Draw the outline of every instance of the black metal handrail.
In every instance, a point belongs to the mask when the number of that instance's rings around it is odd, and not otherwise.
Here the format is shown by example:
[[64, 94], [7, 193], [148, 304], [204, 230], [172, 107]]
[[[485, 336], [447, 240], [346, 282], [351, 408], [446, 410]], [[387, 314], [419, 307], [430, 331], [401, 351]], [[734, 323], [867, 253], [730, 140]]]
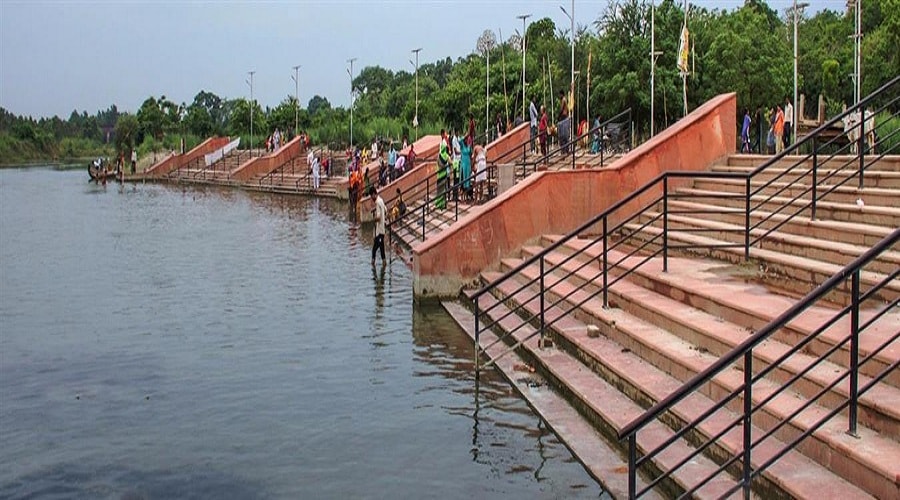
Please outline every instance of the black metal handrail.
[[[436, 193], [431, 192], [432, 185], [437, 190], [439, 172], [435, 170], [401, 192], [402, 197], [408, 205], [420, 201], [427, 203], [432, 196], [437, 197]], [[496, 178], [496, 164], [498, 159], [505, 157], [514, 152], [519, 148], [524, 147], [529, 143], [530, 139], [514, 147], [496, 159], [487, 164], [487, 171], [490, 178], [489, 181]], [[436, 161], [439, 151], [433, 156], [422, 158], [417, 158], [417, 161], [426, 162]], [[474, 139], [473, 145], [478, 144], [479, 140], [486, 138], [488, 133], [482, 133]], [[395, 201], [397, 197], [393, 197], [385, 200], [388, 205]], [[489, 190], [489, 193], [493, 194], [494, 190]], [[475, 176], [474, 167], [473, 169], [473, 177]], [[391, 185], [389, 183], [385, 188]]]
[[[431, 193], [432, 185], [437, 189], [439, 172], [435, 171], [400, 193], [404, 200], [409, 204], [422, 200], [421, 206], [404, 214], [400, 219], [408, 219], [410, 213], [415, 212], [427, 206], [430, 201], [441, 196], [438, 192]], [[592, 136], [594, 132], [603, 131], [613, 123], [631, 123], [631, 108], [629, 108], [572, 140], [573, 154], [575, 150], [575, 144], [582, 139]], [[530, 137], [488, 163], [487, 171], [490, 177], [488, 184], [496, 177], [497, 165], [502, 163], [502, 159], [506, 158], [522, 149], [523, 165], [528, 165], [525, 161], [527, 152], [526, 148], [530, 145]], [[546, 159], [558, 153], [561, 148], [549, 152], [546, 156], [532, 163], [533, 166]], [[423, 226], [422, 240], [425, 238], [424, 224], [419, 223]], [[491, 198], [494, 191], [490, 190], [487, 199]], [[457, 184], [463, 183], [467, 179], [457, 180]], [[474, 179], [476, 175], [474, 171], [469, 180]], [[601, 151], [601, 166], [603, 161]], [[424, 193], [420, 190], [425, 187]], [[536, 171], [536, 167], [531, 170]], [[620, 121], [625, 118], [624, 122]], [[515, 180], [519, 180], [518, 176]]]
[[[598, 151], [601, 167], [605, 165], [606, 157], [612, 154], [624, 153], [630, 150], [634, 142], [633, 124], [631, 108], [627, 108], [597, 126], [593, 126], [584, 133], [574, 137], [564, 144], [560, 143], [555, 149], [549, 149], [547, 154], [539, 157], [529, 162], [524, 160], [522, 164], [522, 177], [528, 176], [529, 166], [532, 173], [537, 170], [539, 165], [548, 163], [556, 156], [561, 154], [568, 146], [571, 152], [564, 155], [571, 157], [571, 169], [575, 168], [577, 159], [582, 158], [590, 153], [588, 148], [581, 148], [581, 154], [577, 154], [578, 144], [589, 138], [592, 138], [595, 132], [600, 134], [601, 145]], [[629, 133], [627, 136], [621, 136], [604, 144], [603, 140], [606, 130], [617, 124], [627, 124]]]
[[[684, 211], [668, 211], [666, 206], [669, 198], [668, 183], [669, 178], [688, 180], [713, 177], [739, 179], [746, 183], [746, 192], [750, 193], [750, 183], [753, 177], [764, 171], [765, 167], [775, 165], [785, 156], [803, 145], [814, 141], [827, 127], [823, 126], [801, 140], [796, 144], [749, 173], [703, 172], [665, 172], [569, 233], [561, 239], [502, 275], [493, 282], [483, 287], [471, 297], [476, 306], [476, 337], [478, 333], [478, 316], [477, 299], [501, 283], [510, 279], [526, 267], [537, 262], [566, 242], [576, 237], [588, 229], [599, 224], [604, 224], [603, 238], [606, 239], [610, 217], [648, 191], [654, 188], [663, 190], [661, 197], [637, 211], [628, 221], [634, 220], [643, 211], [661, 202], [664, 206], [665, 215], [689, 213]], [[751, 208], [749, 194], [745, 197], [745, 210], [740, 213], [745, 213], [745, 240], [743, 246], [745, 250], [745, 257], [749, 259], [750, 236], [751, 230], [750, 222]], [[858, 106], [849, 109], [828, 123], [833, 123], [850, 114], [855, 109], [860, 109], [882, 92], [887, 90], [900, 80], [899, 76], [870, 96], [860, 102]], [[664, 257], [664, 269], [667, 268], [668, 241], [664, 227], [662, 248]], [[624, 229], [624, 224], [619, 224], [612, 229], [619, 232]], [[606, 303], [606, 284], [604, 284], [604, 306]]]
[[207, 180], [207, 174], [213, 172], [219, 171], [218, 166], [223, 166], [222, 171], [225, 171], [225, 165], [234, 158], [236, 158], [239, 166], [242, 162], [241, 158], [244, 156], [251, 157], [252, 152], [245, 150], [234, 150], [223, 156], [208, 166], [195, 171], [190, 174], [192, 179], [196, 180], [202, 177], [202, 180]]
[[[436, 217], [446, 209], [439, 209], [430, 205], [443, 196], [447, 206], [451, 201], [454, 205], [452, 221], [456, 222], [459, 218], [459, 204], [462, 197], [461, 186], [469, 182], [473, 188], [478, 183], [477, 179], [479, 172], [472, 172], [469, 176], [454, 183], [449, 183], [445, 189], [439, 191], [437, 186], [432, 198], [428, 192], [422, 202], [414, 207], [409, 207], [406, 212], [387, 224], [387, 233], [393, 234], [410, 228], [416, 224], [421, 225], [421, 238], [423, 242], [427, 235], [428, 222]], [[490, 182], [493, 174], [493, 167], [487, 167], [484, 173], [487, 178], [486, 182]], [[472, 205], [490, 199], [490, 195], [479, 200], [473, 200]], [[429, 213], [433, 214], [431, 220], [426, 217]], [[412, 214], [418, 214], [422, 215], [413, 218]], [[426, 187], [430, 188], [430, 184], [426, 183]], [[453, 200], [449, 199], [452, 194]]]
[[185, 164], [178, 168], [173, 170], [167, 174], [167, 177], [171, 179], [171, 178], [179, 176], [182, 170], [190, 172], [191, 168], [193, 167], [195, 168], [200, 166], [204, 160], [203, 155]]
[[[295, 167], [297, 162], [303, 162], [307, 157], [299, 153], [286, 162], [269, 172], [259, 179], [258, 185], [261, 186], [268, 181], [269, 186], [274, 186], [274, 178], [280, 176], [280, 183], [284, 183], [285, 167], [290, 165], [290, 173], [287, 175], [295, 175], [296, 171]], [[320, 145], [319, 147], [312, 150], [314, 155], [319, 155], [326, 150], [326, 145]], [[307, 169], [305, 169], [306, 177], [310, 177], [309, 165], [306, 163]], [[300, 180], [298, 179], [295, 184], [299, 189]]]
[[[479, 336], [482, 330], [493, 329], [515, 313], [524, 320], [513, 328], [505, 326], [502, 333], [494, 343], [503, 342], [528, 324], [535, 324], [534, 331], [515, 342], [503, 353], [494, 357], [485, 367], [536, 335], [545, 335], [549, 328], [576, 309], [602, 294], [602, 305], [607, 308], [609, 288], [661, 254], [663, 271], [668, 270], [668, 253], [670, 249], [719, 248], [743, 248], [745, 259], [750, 256], [751, 239], [761, 231], [759, 224], [751, 225], [751, 216], [761, 213], [766, 203], [751, 204], [762, 196], [763, 190], [786, 176], [782, 175], [763, 183], [763, 187], [751, 192], [751, 183], [756, 176], [779, 163], [789, 154], [809, 145], [813, 146], [812, 187], [799, 196], [811, 193], [809, 205], [833, 192], [838, 186], [819, 191], [821, 181], [817, 178], [818, 138], [827, 127], [823, 126], [751, 172], [665, 172], [536, 254], [525, 260], [473, 294], [471, 298], [475, 309], [475, 358], [476, 374], [480, 369], [479, 356], [491, 346], [481, 348]], [[742, 214], [744, 221], [743, 227], [725, 231], [741, 235], [743, 242], [705, 243], [674, 245], [669, 243], [669, 219], [673, 214], [722, 213]], [[741, 200], [740, 208], [700, 209], [670, 208], [669, 202], [691, 197], [710, 198], [710, 194], [694, 193], [679, 187], [702, 178], [723, 178], [736, 179], [744, 183], [744, 193], [732, 195], [732, 199]], [[505, 291], [506, 296], [515, 298], [519, 305], [510, 307], [505, 313], [491, 313], [505, 303], [499, 301], [481, 310], [479, 300], [530, 267], [538, 267], [537, 275], [514, 289]], [[584, 273], [589, 263], [600, 261], [599, 271], [593, 276], [584, 278], [584, 284], [563, 295], [555, 290], [556, 286], [577, 273]], [[894, 89], [900, 78], [896, 78], [874, 93], [830, 122], [834, 123]], [[579, 236], [582, 246], [560, 262], [551, 264], [550, 253]], [[862, 140], [863, 133], [858, 140], [859, 178], [872, 161], [866, 162]], [[573, 270], [571, 262], [590, 251], [595, 253]], [[896, 148], [899, 141], [893, 141], [875, 159], [879, 159]], [[640, 235], [659, 225], [663, 226], [654, 236], [641, 239]], [[898, 102], [895, 97], [879, 110], [886, 110]], [[602, 281], [593, 292], [585, 292], [585, 287]], [[599, 236], [584, 238], [585, 233], [593, 229]], [[548, 322], [546, 315], [548, 309], [554, 311], [554, 318]], [[788, 180], [795, 187], [804, 177]], [[549, 305], [545, 295], [558, 295]], [[792, 219], [799, 215], [799, 211], [784, 216]], [[527, 294], [528, 288], [538, 288], [532, 296]], [[639, 242], [635, 244], [628, 243], [632, 237]], [[795, 165], [805, 163], [802, 157]], [[482, 315], [489, 320], [482, 324]], [[539, 307], [529, 305], [539, 301]], [[641, 200], [641, 207], [633, 206]], [[892, 138], [893, 131], [885, 137]], [[647, 421], [656, 417], [648, 415]], [[626, 245], [633, 247], [628, 252]]]
[[[618, 434], [619, 440], [628, 439], [629, 454], [629, 497], [634, 498], [647, 492], [671, 473], [714, 444], [717, 439], [739, 425], [743, 425], [742, 449], [705, 478], [701, 478], [684, 496], [689, 496], [737, 461], [742, 461], [742, 478], [724, 497], [742, 488], [748, 494], [753, 479], [840, 412], [849, 407], [848, 432], [856, 435], [858, 398], [900, 365], [896, 360], [860, 388], [858, 381], [859, 368], [900, 337], [899, 331], [860, 360], [859, 335], [900, 302], [897, 297], [861, 325], [859, 316], [861, 303], [869, 299], [875, 299], [880, 290], [900, 275], [900, 269], [895, 271], [863, 293], [860, 287], [860, 274], [865, 266], [900, 242], [900, 229], [895, 229], [892, 233], [854, 260], [768, 324], [749, 337], [623, 428]], [[644, 427], [741, 359], [743, 363], [744, 382], [692, 421], [681, 426], [680, 430], [652, 449], [637, 457], [637, 433]], [[751, 416], [844, 346], [849, 342], [851, 364], [847, 371], [761, 435], [751, 439]], [[843, 284], [851, 279], [851, 304], [839, 310], [798, 343], [754, 374], [753, 367], [753, 349]], [[743, 398], [744, 412], [665, 473], [658, 476], [642, 490], [636, 490], [636, 468], [647, 462], [677, 440], [698, 429], [705, 420], [737, 398]], [[783, 384], [758, 402], [753, 402], [752, 386], [804, 348], [826, 330], [848, 314], [851, 319], [850, 335], [833, 346]], [[849, 377], [850, 396], [763, 462], [752, 469], [752, 450], [777, 432], [789, 422]]]

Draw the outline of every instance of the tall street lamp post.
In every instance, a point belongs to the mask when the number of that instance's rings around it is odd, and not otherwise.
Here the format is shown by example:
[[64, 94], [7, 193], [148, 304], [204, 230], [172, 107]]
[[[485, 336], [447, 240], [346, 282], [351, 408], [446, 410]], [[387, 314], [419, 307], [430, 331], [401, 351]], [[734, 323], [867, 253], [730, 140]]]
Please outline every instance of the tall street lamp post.
[[798, 119], [797, 121], [798, 105], [798, 20], [799, 10], [803, 9], [809, 5], [808, 3], [798, 3], [794, 0], [793, 11], [794, 30], [793, 33], [793, 99], [792, 103], [793, 111], [793, 116], [785, 118], [791, 120], [793, 142], [797, 142]]
[[522, 49], [522, 98], [523, 120], [526, 118], [526, 90], [525, 67], [526, 43], [526, 20], [531, 17], [531, 14], [525, 14], [517, 16], [517, 18], [522, 20], [523, 28], [521, 39]]
[[855, 8], [855, 32], [853, 36], [855, 41], [854, 45], [855, 53], [854, 63], [855, 69], [855, 83], [854, 90], [855, 104], [858, 104], [861, 98], [861, 53], [860, 51], [862, 35], [861, 10], [861, 0], [855, 0], [854, 4]]
[[[562, 6], [560, 4], [560, 8], [565, 15], [569, 18], [570, 22], [571, 57], [571, 69], [570, 92], [567, 102], [574, 99], [575, 77], [574, 57], [575, 47], [574, 17], [575, 11], [574, 7], [575, 3], [574, 0], [571, 0], [571, 14]], [[572, 125], [574, 122], [574, 116], [569, 116], [569, 138], [570, 140], [573, 134]], [[573, 105], [571, 109], [575, 109]]]
[[292, 77], [295, 83], [295, 127], [294, 136], [299, 135], [299, 129], [298, 125], [299, 121], [299, 69], [302, 65], [297, 65], [293, 67], [295, 73]]
[[657, 57], [662, 54], [662, 51], [656, 51], [655, 46], [655, 0], [653, 1], [651, 12], [651, 50], [650, 54], [651, 60], [651, 88], [650, 133], [651, 138], [655, 133], [655, 69]]
[[350, 144], [351, 150], [354, 146], [353, 137], [353, 114], [354, 102], [353, 79], [353, 63], [358, 59], [354, 57], [354, 58], [347, 59], [351, 67], [347, 70], [350, 77], [350, 95], [351, 99], [350, 108]]
[[251, 158], [253, 155], [253, 117], [254, 105], [253, 94], [253, 76], [256, 71], [248, 71], [249, 79], [248, 83], [250, 88], [250, 103], [249, 107], [250, 115], [250, 140]]
[[418, 73], [419, 63], [418, 59], [419, 53], [423, 48], [412, 49], [411, 52], [415, 54], [415, 115], [413, 121], [413, 126], [415, 127], [416, 135], [416, 141], [419, 138], [418, 133], [419, 122], [418, 117], [418, 105], [419, 101], [418, 94]]
[[485, 48], [486, 60], [486, 108], [485, 131], [485, 144], [491, 143], [490, 138], [491, 137], [490, 130], [490, 118], [489, 99], [490, 91], [489, 93], [490, 71], [490, 47]]

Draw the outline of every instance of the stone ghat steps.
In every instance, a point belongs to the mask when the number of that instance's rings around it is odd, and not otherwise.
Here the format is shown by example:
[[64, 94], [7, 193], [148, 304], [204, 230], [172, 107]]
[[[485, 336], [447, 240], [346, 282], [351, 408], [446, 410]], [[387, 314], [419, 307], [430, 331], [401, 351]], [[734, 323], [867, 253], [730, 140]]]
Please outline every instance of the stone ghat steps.
[[[751, 170], [771, 159], [771, 156], [765, 155], [734, 154], [729, 156], [725, 166], [736, 167], [745, 167]], [[816, 161], [819, 168], [832, 169], [839, 168], [851, 164], [858, 165], [858, 156], [842, 155], [827, 156], [819, 155]], [[771, 167], [782, 169], [788, 168], [798, 163], [802, 163], [806, 168], [811, 168], [813, 164], [813, 159], [805, 155], [787, 155], [776, 161]], [[869, 168], [889, 172], [900, 172], [900, 156], [896, 155], [882, 157]], [[867, 156], [866, 163], [870, 161]]]
[[[754, 277], [769, 286], [791, 294], [797, 297], [804, 295], [841, 270], [843, 266], [818, 260], [813, 256], [798, 256], [755, 246], [750, 248], [750, 264], [746, 261], [743, 247], [736, 245], [725, 247], [725, 241], [705, 236], [675, 231], [669, 234], [669, 244], [672, 248], [671, 252], [681, 255], [694, 255], [714, 258], [740, 266], [759, 266], [760, 274]], [[652, 251], [660, 248], [663, 230], [652, 226], [641, 227], [636, 224], [628, 224], [625, 229], [630, 232], [629, 237], [647, 244], [647, 250]], [[891, 301], [900, 297], [900, 280], [894, 279], [876, 293], [880, 300]], [[828, 299], [837, 304], [847, 305], [850, 301], [850, 282], [836, 288], [828, 295]], [[888, 276], [874, 271], [862, 270], [861, 281], [864, 290], [879, 283]], [[650, 240], [654, 238], [658, 238], [654, 243]]]
[[[791, 167], [783, 167], [773, 166], [764, 170], [753, 177], [753, 181], [760, 182], [792, 182], [799, 179], [808, 182], [812, 177], [812, 164], [788, 170]], [[900, 189], [900, 171], [884, 170], [881, 161], [879, 161], [867, 166], [864, 175], [864, 188]], [[820, 182], [827, 177], [832, 185], [839, 180], [853, 175], [854, 169], [849, 166], [843, 170], [838, 170], [823, 168], [817, 168], [817, 178]], [[753, 171], [755, 167], [742, 167], [727, 165], [719, 165], [712, 168], [713, 172], [729, 172], [746, 174]]]
[[[446, 209], [436, 209], [431, 201], [425, 217], [425, 238], [423, 239], [422, 211], [421, 206], [411, 207], [409, 212], [403, 217], [398, 225], [392, 225], [395, 241], [399, 240], [405, 247], [410, 248], [450, 227], [458, 220], [455, 215], [455, 208], [450, 201]], [[459, 202], [459, 218], [463, 217], [473, 210], [475, 205]]]
[[[561, 307], [550, 306], [545, 313], [557, 348], [540, 349], [536, 338], [526, 341], [516, 352], [527, 361], [533, 364], [575, 408], [618, 448], [620, 457], [627, 452], [626, 444], [617, 440], [617, 433], [654, 401], [662, 399], [680, 385], [679, 380], [644, 360], [635, 352], [605, 335], [594, 337], [589, 333], [588, 323], [570, 315], [562, 317]], [[763, 498], [792, 496], [809, 498], [823, 486], [852, 498], [868, 498], [866, 493], [796, 452], [791, 452], [762, 477], [764, 484], [757, 493]], [[735, 454], [739, 441], [733, 428], [717, 445], [712, 456], [701, 454], [691, 459], [687, 467], [675, 471], [672, 480], [661, 484], [663, 494], [672, 497], [694, 484], [697, 479], [713, 473], [724, 455]], [[514, 281], [503, 285], [497, 290], [499, 297], [482, 298], [481, 309], [493, 307], [488, 316], [498, 323], [496, 330], [510, 330], [517, 327], [518, 319], [510, 320], [510, 307], [517, 307], [524, 303], [528, 314], [540, 313], [531, 291], [516, 294], [519, 283]], [[673, 435], [672, 428], [655, 421], [637, 439], [639, 454], [645, 454]], [[668, 471], [695, 450], [686, 440], [679, 439], [668, 450], [653, 459], [653, 466]], [[705, 395], [695, 395], [676, 406], [670, 418], [678, 422], [689, 421], [712, 405]], [[721, 474], [693, 495], [697, 498], [719, 498], [724, 490], [736, 484], [728, 474]], [[735, 417], [726, 408], [696, 431], [705, 436], [713, 435], [724, 429], [725, 422]], [[758, 464], [780, 448], [778, 439], [770, 438], [764, 442], [752, 462]], [[512, 334], [507, 343], [523, 340], [535, 332], [534, 327], [527, 323]], [[485, 273], [482, 279], [489, 281], [496, 278], [498, 274]], [[761, 435], [761, 429], [753, 427], [754, 436]]]
[[[742, 282], [720, 272], [721, 264], [703, 260], [670, 259], [669, 272], [662, 273], [661, 258], [634, 270], [643, 257], [627, 257], [619, 251], [610, 251], [612, 261], [623, 260], [623, 269], [616, 271], [615, 277], [633, 269], [635, 274], [610, 289], [611, 302], [617, 307], [682, 337], [705, 352], [718, 356], [728, 353], [757, 328], [764, 326], [791, 305], [791, 300], [756, 284]], [[861, 354], [864, 358], [883, 344], [891, 344], [863, 366], [861, 378], [870, 378], [887, 369], [890, 364], [900, 358], [900, 343], [890, 340], [898, 333], [892, 326], [900, 321], [900, 310], [895, 310], [869, 327], [861, 338]], [[900, 373], [892, 373], [884, 386], [879, 386], [862, 399], [869, 412], [871, 427], [887, 434], [900, 436]], [[837, 312], [829, 308], [812, 307], [756, 352], [760, 364], [767, 366], [775, 362], [787, 349], [812, 333], [817, 326]], [[569, 280], [572, 286], [599, 293], [601, 281], [599, 266], [581, 264], [597, 262], [589, 251], [568, 262], [562, 262], [588, 242], [576, 242], [562, 246], [545, 260], [545, 265], [561, 265], [560, 272], [573, 272]], [[787, 361], [774, 372], [782, 384], [831, 348], [845, 340], [850, 318], [844, 318], [829, 329], [813, 344]], [[826, 387], [837, 373], [849, 369], [849, 347], [844, 345], [821, 366], [815, 369], [797, 387], [808, 398]], [[827, 394], [824, 402], [832, 406], [845, 400], [848, 394], [841, 386]], [[862, 310], [861, 322], [871, 319], [882, 307]], [[542, 247], [524, 247], [522, 257], [529, 257], [540, 251]], [[756, 297], [752, 305], [744, 305], [748, 296]], [[544, 240], [547, 245], [556, 240], [551, 238]]]
[[[597, 289], [585, 284], [597, 279], [592, 269], [578, 279], [570, 278], [557, 283], [546, 284], [545, 303], [558, 314], [582, 302], [573, 315], [566, 316], [554, 329], [559, 344], [609, 382], [622, 387], [629, 379], [639, 378], [635, 370], [624, 369], [614, 379], [607, 378], [621, 356], [635, 355], [645, 364], [637, 371], [642, 374], [653, 371], [644, 365], [655, 367], [670, 379], [664, 384], [671, 390], [659, 393], [659, 375], [623, 391], [646, 406], [659, 399], [714, 361], [719, 353], [730, 349], [749, 334], [745, 329], [681, 302], [683, 294], [663, 295], [623, 281], [612, 288], [620, 294], [614, 299], [618, 308], [603, 309], [599, 298], [589, 296]], [[857, 441], [844, 435], [847, 420], [836, 417], [797, 448], [810, 462], [823, 454], [836, 456], [828, 466], [843, 478], [858, 481], [874, 495], [896, 494], [896, 465], [886, 465], [880, 460], [886, 456], [900, 460], [900, 445], [869, 428], [860, 430], [866, 442], [865, 450], [857, 450]], [[755, 424], [765, 430], [782, 421], [803, 402], [805, 394], [811, 392], [831, 375], [826, 365], [798, 382], [797, 391], [780, 395], [765, 405], [755, 418]], [[495, 298], [510, 306], [524, 304], [530, 314], [539, 314], [537, 291], [533, 284], [524, 291], [516, 291], [520, 284], [538, 276], [538, 266], [534, 264], [523, 269], [513, 281], [500, 285]], [[900, 392], [896, 387], [885, 386], [861, 413], [867, 413], [866, 422], [885, 429], [888, 435], [895, 435], [897, 417], [891, 410]], [[831, 401], [827, 396], [821, 406], [816, 403], [774, 434], [780, 440], [789, 440], [804, 430], [841, 397], [837, 393]], [[597, 339], [586, 340], [587, 324], [599, 325], [602, 338], [615, 344], [608, 357], [596, 358], [568, 337], [573, 332], [583, 332], [582, 343], [595, 344]], [[774, 391], [793, 370], [801, 370], [808, 359], [798, 354], [789, 364], [755, 386], [755, 402]], [[715, 398], [740, 386], [743, 379], [739, 370], [725, 371], [702, 391], [704, 396]], [[756, 355], [762, 365], [788, 347], [772, 339]], [[506, 270], [519, 263], [521, 259], [507, 259], [503, 263]], [[772, 477], [769, 481], [775, 486], [793, 482]], [[487, 283], [497, 278], [499, 274], [484, 273], [483, 280]], [[823, 468], [814, 472], [817, 481], [828, 475]], [[691, 343], [694, 338], [715, 339], [704, 343]], [[727, 437], [716, 446], [728, 448], [730, 441]], [[560, 261], [566, 257], [563, 252], [549, 259]], [[806, 497], [811, 494], [794, 491], [791, 495]], [[741, 408], [739, 399], [728, 408]], [[675, 319], [681, 319], [678, 329], [672, 326]], [[725, 290], [713, 290], [712, 294], [730, 293]], [[526, 255], [537, 250], [525, 248]], [[727, 456], [735, 449], [720, 452]], [[782, 446], [776, 443], [769, 445], [776, 449]], [[678, 313], [665, 314], [668, 309]], [[711, 428], [707, 436], [715, 434]]]
[[[832, 190], [834, 182], [824, 185], [820, 184], [817, 190], [820, 200], [845, 204], [857, 204], [858, 200], [862, 200], [864, 205], [868, 206], [873, 205], [888, 207], [894, 207], [900, 205], [900, 192], [890, 189], [865, 187], [857, 188], [857, 181], [854, 179]], [[798, 184], [792, 185], [786, 182], [776, 182], [766, 185], [762, 182], [755, 181], [751, 183], [751, 192], [758, 192], [766, 196], [778, 196], [784, 198], [798, 198], [805, 201], [811, 201], [811, 191], [808, 184]], [[703, 191], [716, 191], [730, 194], [745, 195], [746, 185], [745, 181], [734, 179], [700, 179], [694, 182], [694, 188]]]
[[[764, 210], [754, 210], [750, 216], [750, 224], [761, 229], [776, 229], [781, 232], [795, 235], [847, 244], [863, 246], [869, 248], [890, 234], [892, 228], [872, 224], [827, 220], [819, 218], [814, 220], [803, 213], [790, 217], [791, 213], [777, 213]], [[686, 200], [671, 200], [670, 205], [673, 210], [685, 212], [692, 211], [696, 217], [743, 227], [745, 223], [745, 211], [737, 209], [726, 209], [707, 203], [697, 203]]]
[[[582, 416], [563, 396], [547, 386], [545, 379], [535, 372], [524, 377], [522, 371], [526, 362], [515, 353], [505, 356], [500, 355], [507, 349], [507, 345], [498, 341], [498, 337], [492, 331], [482, 331], [478, 340], [480, 345], [491, 358], [497, 359], [496, 366], [507, 379], [548, 424], [578, 458], [587, 470], [613, 498], [627, 498], [628, 493], [627, 474], [627, 465], [623, 465], [623, 458], [616, 439], [601, 434], [600, 430]], [[458, 302], [445, 301], [441, 304], [471, 339], [475, 341], [474, 318], [470, 310]], [[564, 370], [569, 367], [578, 369], [578, 361], [563, 352], [552, 350], [541, 350], [537, 348], [537, 339], [530, 339], [524, 344], [529, 353], [538, 356], [553, 356], [559, 370]], [[614, 390], [609, 390], [610, 397], [601, 408], [613, 406], [607, 403], [620, 401], [633, 413], [620, 415], [624, 421], [632, 414], [637, 415], [638, 408], [626, 406], [628, 401], [622, 401]], [[654, 500], [666, 498], [661, 494], [652, 489], [641, 498]], [[642, 489], [647, 483], [639, 475], [636, 486]], [[615, 429], [605, 429], [614, 435]], [[605, 386], [599, 389], [609, 389]]]
[[230, 180], [231, 172], [259, 154], [251, 155], [249, 151], [244, 150], [240, 150], [236, 152], [232, 152], [208, 166], [205, 165], [203, 158], [199, 158], [195, 161], [169, 174], [170, 179], [187, 182], [210, 183], [220, 183]]
[[[816, 219], [820, 219], [870, 224], [888, 227], [900, 227], [900, 204], [892, 206], [872, 205], [865, 204], [861, 206], [855, 203], [842, 203], [830, 201], [817, 201]], [[746, 201], [745, 196], [726, 193], [718, 190], [704, 190], [693, 188], [685, 188], [677, 191], [673, 201], [681, 201], [680, 198], [689, 200], [696, 203], [704, 203], [721, 207], [742, 210], [746, 210]], [[759, 209], [770, 212], [782, 210], [786, 214], [799, 213], [809, 216], [811, 210], [805, 207], [810, 203], [808, 199], [797, 199], [781, 196], [768, 196], [760, 194], [751, 197], [751, 210]], [[893, 192], [900, 193], [900, 186]]]
[[[753, 247], [838, 265], [845, 266], [867, 251], [870, 247], [797, 234], [779, 229], [770, 232], [759, 228], [750, 230], [751, 239], [762, 238]], [[670, 214], [667, 221], [670, 238], [678, 241], [689, 241], [687, 235], [702, 235], [713, 239], [743, 246], [745, 238], [744, 225], [718, 221], [711, 217], [704, 217], [685, 215], [671, 215], [679, 209], [670, 203]], [[890, 274], [900, 267], [900, 252], [888, 251], [880, 255], [868, 265], [867, 269], [883, 275]], [[639, 231], [642, 224], [647, 223], [660, 230], [663, 225], [663, 216], [661, 212], [650, 211], [642, 214], [636, 224], [631, 224], [627, 226], [630, 231]], [[697, 204], [684, 205], [694, 212], [707, 209], [714, 210], [715, 206], [704, 206]]]

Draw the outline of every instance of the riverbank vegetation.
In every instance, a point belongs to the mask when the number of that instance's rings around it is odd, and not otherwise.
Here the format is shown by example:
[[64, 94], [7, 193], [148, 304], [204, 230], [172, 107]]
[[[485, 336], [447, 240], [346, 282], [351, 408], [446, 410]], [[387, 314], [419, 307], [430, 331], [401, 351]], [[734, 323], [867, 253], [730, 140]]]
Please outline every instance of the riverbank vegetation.
[[[272, 108], [243, 98], [228, 99], [203, 90], [189, 103], [176, 103], [164, 96], [147, 98], [135, 113], [120, 113], [115, 105], [94, 115], [73, 112], [67, 120], [14, 116], [0, 107], [0, 162], [6, 163], [31, 159], [126, 154], [135, 146], [140, 154], [189, 148], [210, 135], [249, 136], [252, 113], [254, 146], [260, 147], [276, 127], [292, 136], [296, 129], [309, 132], [312, 141], [342, 148], [350, 141], [350, 109], [332, 106], [326, 97], [315, 95], [304, 106], [291, 95]], [[523, 115], [521, 38], [518, 32], [504, 38], [489, 29], [472, 42], [472, 52], [455, 60], [445, 57], [421, 64], [418, 71], [418, 130], [413, 125], [416, 114], [416, 78], [414, 69], [395, 71], [377, 66], [364, 67], [354, 79], [353, 136], [356, 145], [368, 144], [374, 136], [397, 139], [433, 133], [443, 127], [463, 128], [471, 113], [482, 133], [489, 105], [489, 121], [514, 122]], [[686, 99], [690, 110], [721, 92], [737, 92], [739, 109], [765, 107], [784, 102], [793, 93], [793, 11], [776, 12], [761, 0], [747, 0], [741, 8], [726, 10], [691, 6], [689, 13], [690, 49]], [[575, 117], [609, 116], [630, 107], [639, 133], [648, 133], [650, 124], [651, 2], [642, 0], [626, 0], [612, 4], [588, 25], [575, 26]], [[853, 12], [826, 10], [798, 14], [798, 91], [807, 96], [806, 115], [814, 118], [818, 96], [823, 96], [829, 117], [853, 101]], [[549, 116], [555, 117], [559, 91], [568, 90], [571, 77], [571, 33], [568, 26], [556, 26], [550, 18], [533, 21], [526, 30], [525, 72], [526, 78], [525, 101], [547, 106]], [[897, 0], [870, 0], [862, 11], [862, 96], [900, 73], [900, 9]], [[655, 7], [655, 49], [661, 53], [656, 62], [654, 119], [658, 130], [683, 117], [683, 87], [676, 61], [684, 16], [681, 4], [666, 0]]]

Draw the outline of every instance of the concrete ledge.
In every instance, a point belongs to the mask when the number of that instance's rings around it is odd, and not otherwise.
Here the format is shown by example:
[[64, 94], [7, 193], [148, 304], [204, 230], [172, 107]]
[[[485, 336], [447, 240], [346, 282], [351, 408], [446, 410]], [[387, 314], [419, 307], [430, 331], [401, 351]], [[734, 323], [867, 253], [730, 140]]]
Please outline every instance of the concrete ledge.
[[[715, 97], [675, 124], [624, 156], [609, 168], [537, 173], [457, 222], [454, 226], [413, 248], [414, 294], [417, 299], [455, 297], [463, 286], [476, 280], [480, 271], [498, 266], [499, 260], [540, 235], [547, 233], [567, 233], [665, 171], [672, 170], [702, 171], [734, 152], [735, 142], [736, 95], [732, 93]], [[658, 194], [649, 193], [635, 202], [634, 209], [649, 202]]]

